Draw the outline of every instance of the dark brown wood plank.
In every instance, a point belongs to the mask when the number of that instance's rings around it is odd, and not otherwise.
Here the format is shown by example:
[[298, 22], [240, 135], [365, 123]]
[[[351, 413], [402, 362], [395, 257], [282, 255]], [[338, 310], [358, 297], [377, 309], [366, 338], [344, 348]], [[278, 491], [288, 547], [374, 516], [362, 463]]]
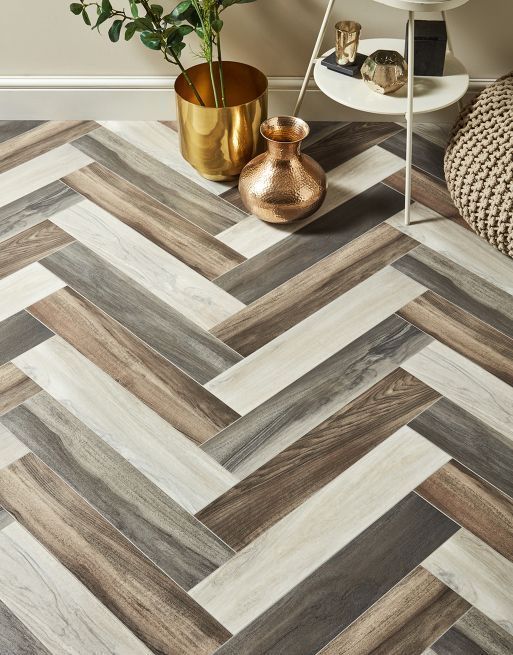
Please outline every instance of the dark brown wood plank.
[[0, 365], [6, 364], [12, 359], [46, 340], [54, 334], [42, 324], [31, 316], [26, 311], [22, 311], [0, 322]]
[[241, 549], [268, 528], [345, 470], [390, 435], [437, 399], [438, 394], [418, 380], [400, 369], [397, 369], [323, 423], [283, 451], [198, 513], [197, 517], [234, 549]]
[[68, 245], [74, 241], [73, 237], [48, 220], [43, 221], [0, 243], [0, 279]]
[[457, 531], [457, 526], [437, 510], [414, 494], [410, 494], [360, 535], [279, 600], [269, 609], [220, 648], [217, 655], [276, 655], [286, 653], [297, 655], [313, 655], [378, 600], [434, 550]]
[[189, 595], [153, 564], [84, 500], [34, 455], [29, 454], [0, 472], [0, 503], [157, 655], [209, 655], [231, 635], [198, 605]]
[[[423, 171], [428, 173], [442, 181], [446, 180], [445, 179], [443, 163], [444, 157], [444, 148], [415, 133], [413, 135], [413, 166]], [[402, 130], [389, 138], [381, 142], [380, 146], [400, 157], [405, 158], [406, 146], [406, 130]]]
[[4, 655], [51, 655], [50, 651], [47, 649], [11, 611], [5, 604], [0, 601], [0, 652]]
[[513, 562], [513, 500], [499, 491], [457, 462], [449, 462], [421, 484], [416, 490], [424, 498], [462, 526], [469, 530], [506, 558]]
[[406, 655], [421, 655], [428, 646], [447, 630], [470, 608], [470, 604], [462, 598], [422, 567], [418, 567], [378, 601], [373, 606], [333, 640], [319, 655]]
[[0, 173], [26, 162], [59, 146], [69, 142], [90, 132], [99, 126], [95, 121], [47, 121], [10, 139], [0, 145]]
[[[460, 634], [466, 637], [473, 643], [478, 645], [486, 655], [511, 655], [513, 652], [513, 636], [492, 620], [473, 607], [460, 619], [454, 627]], [[447, 653], [435, 651], [439, 655], [448, 655]]]
[[353, 287], [416, 246], [417, 242], [387, 224], [382, 224], [355, 239], [345, 246], [279, 286], [213, 328], [210, 332], [242, 355], [247, 356]]
[[489, 652], [483, 650], [480, 646], [463, 634], [454, 626], [448, 631], [436, 642], [431, 647], [431, 651], [437, 655], [489, 655]]
[[0, 366], [0, 415], [4, 414], [34, 395], [40, 391], [40, 387], [15, 366], [11, 362]]
[[55, 332], [72, 344], [75, 348], [126, 388], [189, 438], [200, 444], [237, 419], [239, 415], [176, 367], [150, 348], [109, 316], [72, 290], [62, 289], [29, 307], [28, 311]]
[[157, 487], [143, 474], [45, 392], [42, 392], [0, 418], [1, 423], [135, 545], [154, 563], [185, 589], [190, 589], [231, 557], [234, 552], [178, 504]]
[[245, 257], [236, 252], [200, 228], [186, 220], [135, 186], [99, 164], [94, 163], [65, 177], [63, 181], [76, 191], [101, 207], [207, 278], [212, 279], [219, 276], [245, 261]]
[[513, 339], [505, 335], [479, 319], [431, 291], [427, 291], [401, 309], [398, 314], [417, 327], [474, 362], [505, 382], [513, 386]]

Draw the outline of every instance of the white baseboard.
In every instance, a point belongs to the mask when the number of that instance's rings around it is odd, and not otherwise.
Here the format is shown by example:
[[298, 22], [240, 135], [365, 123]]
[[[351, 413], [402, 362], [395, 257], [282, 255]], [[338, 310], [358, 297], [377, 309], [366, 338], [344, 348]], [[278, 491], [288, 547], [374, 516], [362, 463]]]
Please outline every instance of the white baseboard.
[[[0, 120], [45, 119], [61, 120], [67, 119], [128, 120], [171, 120], [175, 118], [175, 108], [173, 86], [175, 77], [76, 76], [72, 77], [57, 76], [51, 77], [22, 76], [18, 77], [0, 77]], [[330, 100], [317, 89], [312, 80], [307, 93], [301, 115], [308, 120], [397, 120], [397, 116], [377, 116], [345, 108]], [[296, 77], [271, 77], [269, 81], [270, 115], [289, 114], [293, 109], [302, 80]], [[452, 122], [458, 109], [454, 107], [431, 114], [423, 114], [416, 119], [425, 122]], [[469, 96], [481, 90], [493, 80], [473, 79], [470, 86]]]

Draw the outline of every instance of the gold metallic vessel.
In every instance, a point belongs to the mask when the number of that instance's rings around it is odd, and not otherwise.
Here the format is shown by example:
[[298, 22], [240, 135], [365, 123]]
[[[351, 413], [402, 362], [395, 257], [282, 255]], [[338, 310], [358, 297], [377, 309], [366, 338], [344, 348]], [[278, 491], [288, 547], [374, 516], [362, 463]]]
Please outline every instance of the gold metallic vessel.
[[243, 202], [249, 211], [265, 221], [273, 223], [288, 223], [309, 216], [321, 206], [326, 194], [326, 176], [320, 165], [310, 157], [301, 153], [301, 143], [309, 133], [309, 127], [303, 120], [290, 116], [278, 116], [265, 121], [261, 127], [262, 136], [266, 139], [268, 148], [267, 152], [257, 157], [243, 169], [239, 182], [239, 189]]
[[[175, 81], [175, 87], [181, 150], [183, 157], [205, 178], [216, 181], [232, 180], [238, 176], [245, 165], [264, 148], [259, 129], [262, 122], [267, 116], [267, 77], [255, 67], [240, 63], [227, 61], [222, 63], [225, 85], [226, 107], [216, 108], [212, 88], [208, 64], [204, 63], [190, 68], [187, 72], [197, 88], [206, 106], [200, 106], [182, 73]], [[214, 65], [215, 80], [219, 79], [217, 61]]]

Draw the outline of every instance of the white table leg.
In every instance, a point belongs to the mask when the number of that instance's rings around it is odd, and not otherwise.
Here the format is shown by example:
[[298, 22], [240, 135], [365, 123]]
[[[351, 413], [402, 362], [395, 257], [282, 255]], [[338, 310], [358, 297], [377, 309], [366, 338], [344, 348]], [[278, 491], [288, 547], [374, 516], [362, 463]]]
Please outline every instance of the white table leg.
[[335, 0], [329, 0], [328, 4], [312, 54], [310, 60], [303, 82], [300, 92], [293, 114], [293, 116], [297, 116], [300, 110], [307, 88], [311, 73], [312, 68], [319, 53], [326, 30], [328, 21], [334, 4]]
[[408, 62], [407, 111], [406, 115], [407, 127], [406, 160], [405, 195], [405, 224], [409, 226], [410, 222], [411, 188], [412, 184], [412, 153], [413, 131], [413, 109], [414, 87], [414, 12], [410, 10], [409, 15], [408, 42]]
[[[447, 19], [447, 13], [443, 10], [442, 15], [443, 19], [445, 23], [447, 32], [447, 46], [449, 53], [454, 54], [452, 39], [449, 33], [449, 29]], [[463, 108], [463, 103], [462, 99], [460, 99], [457, 104], [460, 111], [461, 112]]]

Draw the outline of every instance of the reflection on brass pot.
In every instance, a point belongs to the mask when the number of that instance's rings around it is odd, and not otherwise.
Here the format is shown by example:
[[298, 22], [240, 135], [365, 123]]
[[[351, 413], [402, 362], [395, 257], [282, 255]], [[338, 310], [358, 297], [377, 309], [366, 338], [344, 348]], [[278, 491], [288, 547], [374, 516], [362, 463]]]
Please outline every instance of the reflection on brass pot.
[[376, 92], [382, 94], [389, 94], [398, 90], [407, 83], [408, 72], [407, 63], [403, 56], [399, 52], [388, 50], [377, 50], [366, 59], [362, 66], [361, 71], [362, 78], [371, 89]]
[[355, 62], [359, 41], [361, 29], [361, 25], [354, 21], [340, 21], [335, 24], [336, 32], [336, 54], [337, 64], [344, 65]]
[[257, 157], [243, 169], [239, 182], [239, 188], [243, 202], [249, 211], [264, 220], [273, 223], [288, 223], [310, 215], [320, 207], [326, 195], [326, 175], [318, 163], [310, 157], [301, 153], [301, 143], [309, 133], [309, 127], [303, 120], [289, 116], [278, 116], [265, 121], [261, 127], [261, 132], [267, 143], [267, 152]]
[[[207, 106], [200, 106], [183, 75], [179, 75], [175, 83], [175, 87], [181, 151], [183, 157], [204, 177], [211, 180], [219, 181], [235, 179], [247, 163], [259, 152], [263, 151], [263, 143], [259, 130], [260, 124], [267, 116], [267, 77], [257, 69], [245, 64], [227, 61], [222, 63], [225, 83], [226, 107], [216, 108], [213, 95], [208, 64], [202, 63], [187, 70]], [[216, 62], [214, 68], [214, 75], [218, 80], [218, 70]]]

